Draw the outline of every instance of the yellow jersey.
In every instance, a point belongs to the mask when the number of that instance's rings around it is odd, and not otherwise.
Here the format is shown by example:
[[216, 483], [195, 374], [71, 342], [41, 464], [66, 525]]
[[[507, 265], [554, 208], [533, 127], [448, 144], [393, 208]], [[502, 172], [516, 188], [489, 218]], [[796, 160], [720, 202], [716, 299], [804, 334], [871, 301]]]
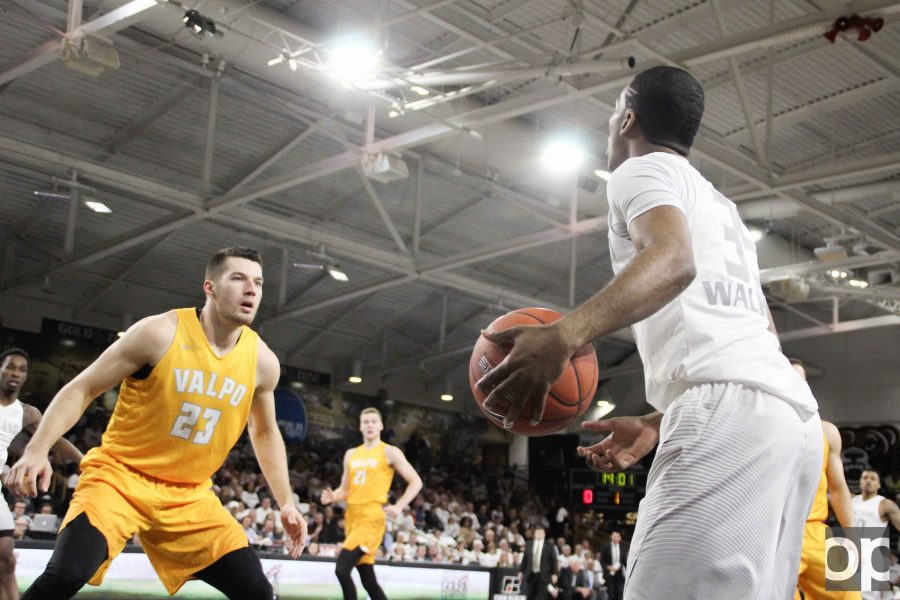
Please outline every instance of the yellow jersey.
[[828, 508], [827, 491], [828, 487], [827, 478], [827, 470], [829, 447], [827, 436], [824, 436], [824, 452], [822, 472], [810, 513], [807, 520], [809, 522], [814, 521], [825, 522], [828, 517]]
[[195, 308], [177, 309], [177, 332], [168, 350], [145, 379], [135, 374], [123, 380], [114, 411], [99, 448], [90, 451], [86, 460], [95, 452], [105, 453], [143, 474], [168, 482], [199, 484], [209, 479], [222, 464], [246, 426], [256, 386], [258, 335], [245, 325], [234, 348], [225, 356], [219, 357], [213, 352], [203, 331]]
[[385, 452], [388, 445], [380, 440], [377, 445], [369, 450], [362, 444], [352, 450], [349, 457], [349, 486], [346, 500], [348, 504], [355, 504], [378, 503], [383, 505], [387, 503], [388, 495], [394, 475], [394, 468], [389, 465]]

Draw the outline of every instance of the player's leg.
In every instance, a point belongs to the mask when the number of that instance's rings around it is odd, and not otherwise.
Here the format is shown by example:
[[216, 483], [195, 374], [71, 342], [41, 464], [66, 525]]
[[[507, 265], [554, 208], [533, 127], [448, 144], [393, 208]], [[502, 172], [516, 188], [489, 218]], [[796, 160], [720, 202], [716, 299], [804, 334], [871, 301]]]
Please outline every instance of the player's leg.
[[110, 457], [97, 453], [82, 462], [82, 473], [66, 515], [51, 558], [44, 572], [22, 596], [23, 600], [52, 600], [69, 598], [87, 583], [99, 586], [110, 563], [121, 551], [132, 536], [149, 525], [149, 519], [152, 488], [147, 488], [147, 482]]
[[228, 553], [209, 566], [195, 573], [195, 577], [216, 588], [232, 600], [273, 600], [273, 589], [265, 575], [259, 558], [249, 546]]
[[[845, 591], [827, 590], [825, 581], [826, 575], [825, 561], [826, 553], [825, 539], [826, 525], [821, 522], [807, 522], [805, 528], [801, 564], [801, 569], [798, 579], [798, 588], [803, 592], [804, 600], [861, 600], [860, 591]], [[800, 600], [799, 591], [795, 596], [795, 600]]]
[[[661, 426], [661, 441], [648, 479], [647, 496], [643, 499], [629, 556], [624, 597], [628, 600], [654, 599], [661, 597], [746, 598], [790, 597], [796, 580], [802, 531], [790, 532], [785, 520], [798, 519], [801, 529], [811, 504], [821, 466], [821, 434], [814, 440], [807, 434], [819, 421], [815, 417], [804, 423], [790, 405], [774, 397], [736, 385], [710, 384], [692, 388], [675, 401], [666, 413]], [[802, 475], [803, 483], [793, 491], [803, 493], [806, 513], [796, 516], [785, 511], [786, 492]], [[796, 546], [795, 562], [778, 569], [774, 563], [779, 537], [786, 546]], [[815, 458], [811, 473], [804, 460]], [[690, 578], [674, 576], [685, 572], [693, 574]], [[763, 592], [778, 587], [777, 595]]]
[[[159, 483], [157, 487], [158, 498], [153, 526], [140, 534], [143, 549], [169, 594], [175, 594], [185, 582], [201, 575], [210, 579], [210, 583], [224, 592], [231, 598], [272, 600], [272, 589], [264, 575], [259, 558], [249, 547], [247, 537], [240, 525], [206, 485], [190, 486]], [[228, 568], [233, 561], [239, 563], [233, 568]]]
[[90, 523], [87, 514], [82, 512], [65, 526], [59, 535], [51, 558], [43, 574], [39, 576], [23, 595], [21, 600], [65, 600], [74, 596], [95, 574], [108, 559], [108, 549], [106, 537]]
[[367, 591], [370, 600], [388, 600], [379, 584], [375, 576], [374, 565], [370, 564], [359, 564], [357, 567], [363, 587]]
[[19, 596], [15, 575], [14, 535], [15, 527], [13, 517], [6, 502], [0, 500], [0, 600], [18, 600]]
[[335, 573], [342, 589], [344, 600], [357, 600], [357, 595], [356, 586], [352, 578], [352, 570], [365, 553], [361, 548], [357, 547], [352, 550], [346, 548], [342, 548], [338, 555], [335, 568]]
[[[13, 529], [4, 529], [0, 531], [0, 600], [18, 600], [19, 596], [18, 591], [18, 587], [15, 576], [15, 565]], [[4, 507], [6, 502], [0, 502]]]

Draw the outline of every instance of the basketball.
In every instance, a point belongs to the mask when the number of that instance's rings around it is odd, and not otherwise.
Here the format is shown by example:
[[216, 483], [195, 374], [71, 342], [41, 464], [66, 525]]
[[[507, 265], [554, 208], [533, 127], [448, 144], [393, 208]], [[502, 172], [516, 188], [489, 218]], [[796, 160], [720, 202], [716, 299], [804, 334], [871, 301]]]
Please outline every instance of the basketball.
[[[532, 398], [527, 400], [518, 418], [514, 421], [510, 431], [527, 436], [543, 436], [559, 431], [583, 415], [590, 405], [598, 384], [599, 370], [597, 357], [592, 344], [586, 344], [576, 351], [559, 380], [555, 382], [548, 394], [542, 421], [533, 427], [530, 422], [533, 408]], [[485, 408], [483, 404], [488, 394], [476, 387], [476, 382], [503, 360], [511, 350], [512, 346], [500, 346], [480, 335], [475, 344], [469, 364], [469, 381], [476, 403], [488, 419], [497, 426], [503, 428], [503, 415]], [[520, 325], [538, 325], [553, 322], [561, 317], [560, 313], [546, 308], [525, 308], [510, 312], [493, 321], [487, 329], [498, 332]], [[500, 413], [505, 413], [510, 404], [504, 398], [496, 405]]]

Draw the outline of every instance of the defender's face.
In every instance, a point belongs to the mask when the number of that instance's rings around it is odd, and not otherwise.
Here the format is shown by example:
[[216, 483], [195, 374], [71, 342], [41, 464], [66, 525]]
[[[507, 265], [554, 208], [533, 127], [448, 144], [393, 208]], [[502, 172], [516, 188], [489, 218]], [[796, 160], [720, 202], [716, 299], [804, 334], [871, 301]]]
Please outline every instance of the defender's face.
[[861, 475], [860, 484], [860, 488], [863, 493], [872, 494], [877, 493], [880, 488], [880, 478], [877, 473], [870, 471], [866, 471]]
[[360, 416], [360, 430], [365, 440], [372, 440], [379, 436], [383, 428], [383, 424], [379, 416], [375, 413], [367, 413]]
[[16, 396], [27, 380], [28, 362], [23, 356], [15, 355], [9, 355], [4, 360], [0, 368], [0, 389], [6, 395], [11, 397]]
[[262, 299], [263, 284], [262, 269], [260, 264], [252, 260], [236, 257], [229, 257], [225, 260], [223, 272], [216, 281], [205, 284], [208, 293], [214, 299], [218, 316], [224, 320], [243, 325], [250, 325], [254, 319]]

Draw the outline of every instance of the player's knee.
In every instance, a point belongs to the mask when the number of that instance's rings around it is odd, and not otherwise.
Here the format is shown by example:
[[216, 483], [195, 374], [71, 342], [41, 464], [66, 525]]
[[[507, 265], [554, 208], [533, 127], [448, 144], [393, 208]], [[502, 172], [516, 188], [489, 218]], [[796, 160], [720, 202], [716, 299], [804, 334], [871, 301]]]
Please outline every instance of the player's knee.
[[339, 579], [346, 578], [350, 577], [352, 571], [353, 565], [342, 564], [340, 561], [335, 565], [335, 574]]

